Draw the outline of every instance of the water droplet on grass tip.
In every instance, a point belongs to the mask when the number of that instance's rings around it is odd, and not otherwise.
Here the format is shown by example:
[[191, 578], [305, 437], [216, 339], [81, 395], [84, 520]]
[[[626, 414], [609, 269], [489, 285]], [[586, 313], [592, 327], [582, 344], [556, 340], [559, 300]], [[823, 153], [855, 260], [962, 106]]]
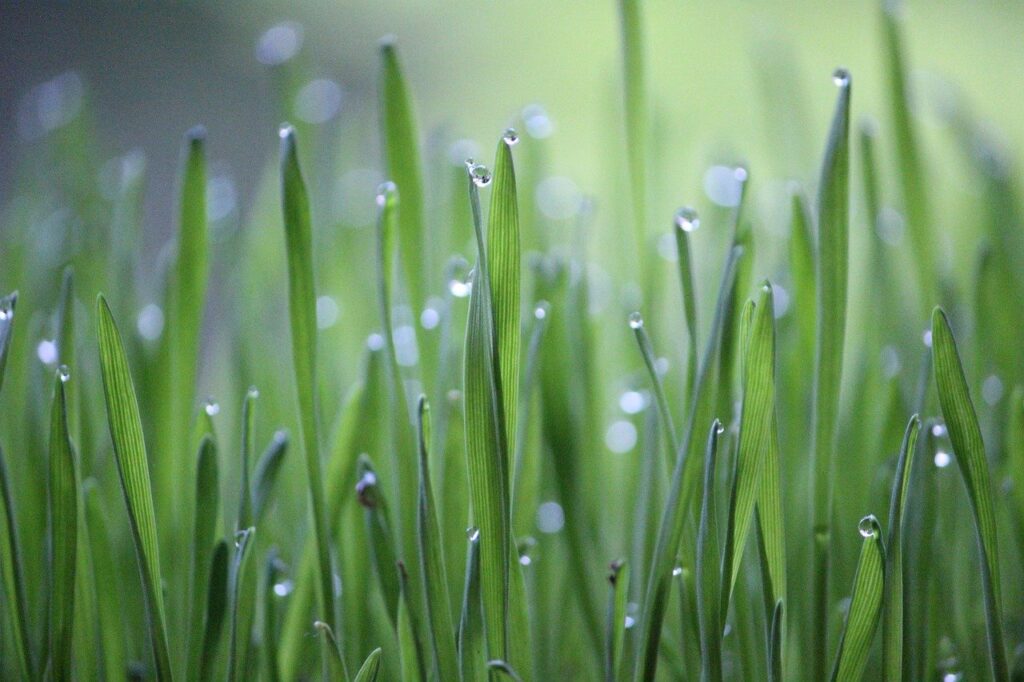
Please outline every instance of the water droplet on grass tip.
[[452, 263], [449, 268], [450, 276], [448, 283], [448, 290], [455, 298], [466, 298], [471, 293], [472, 283], [472, 271], [464, 260], [459, 259], [457, 263]]
[[376, 193], [376, 203], [378, 207], [384, 207], [389, 198], [390, 198], [397, 193], [397, 187], [393, 181], [385, 181], [378, 186]]
[[67, 365], [62, 364], [58, 369], [58, 374], [59, 378], [62, 383], [66, 383], [70, 378], [70, 370]]
[[641, 313], [637, 311], [638, 312], [632, 312], [628, 317], [628, 322], [630, 329], [637, 330], [643, 327], [644, 323]]
[[490, 170], [482, 164], [473, 163], [468, 166], [470, 176], [474, 184], [478, 187], [486, 187], [491, 183], [492, 177]]
[[866, 538], [877, 537], [878, 529], [878, 523], [876, 519], [873, 515], [868, 515], [861, 519], [858, 525], [858, 529], [862, 537]]
[[506, 129], [503, 135], [503, 141], [509, 146], [513, 146], [519, 143], [519, 137], [515, 129], [510, 127], [511, 128]]
[[219, 404], [216, 400], [212, 398], [208, 398], [205, 402], [203, 408], [206, 414], [211, 417], [216, 415], [220, 412], [220, 408]]
[[471, 542], [477, 542], [479, 539], [480, 532], [478, 527], [470, 527], [466, 529], [467, 539]]
[[260, 394], [258, 388], [255, 386], [250, 386], [247, 392], [247, 397], [251, 399], [255, 399], [259, 397]]
[[692, 232], [699, 228], [700, 224], [700, 220], [698, 212], [694, 208], [687, 206], [683, 206], [675, 213], [674, 220], [676, 227], [686, 232]]
[[373, 471], [366, 471], [356, 484], [355, 489], [357, 495], [357, 499], [360, 505], [368, 509], [376, 507], [378, 502], [376, 494], [377, 477]]
[[834, 84], [838, 87], [848, 87], [851, 79], [849, 71], [844, 68], [836, 68], [832, 76]]

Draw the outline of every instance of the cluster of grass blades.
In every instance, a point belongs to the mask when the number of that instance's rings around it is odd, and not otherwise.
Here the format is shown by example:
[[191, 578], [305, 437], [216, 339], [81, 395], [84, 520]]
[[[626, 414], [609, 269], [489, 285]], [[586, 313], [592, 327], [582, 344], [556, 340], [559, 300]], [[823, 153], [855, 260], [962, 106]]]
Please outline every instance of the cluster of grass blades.
[[[376, 195], [376, 228], [351, 254], [327, 254], [303, 168], [302, 127], [281, 126], [277, 185], [257, 214], [280, 228], [240, 236], [229, 273], [208, 225], [206, 132], [195, 128], [185, 136], [177, 234], [161, 287], [163, 334], [132, 333], [133, 295], [113, 273], [133, 264], [133, 248], [80, 243], [57, 273], [36, 267], [32, 242], [12, 240], [0, 282], [22, 290], [0, 298], [0, 580], [0, 677], [6, 679], [371, 680], [727, 679], [820, 680], [1012, 679], [1024, 673], [1024, 592], [1018, 558], [1024, 553], [1024, 381], [1008, 299], [1024, 295], [1024, 270], [1009, 250], [1022, 224], [1010, 171], [967, 113], [957, 112], [956, 128], [986, 191], [993, 244], [980, 252], [973, 304], [938, 255], [921, 143], [910, 113], [900, 23], [888, 3], [882, 13], [897, 196], [902, 199], [909, 238], [907, 280], [878, 234], [888, 191], [875, 145], [882, 126], [855, 124], [851, 73], [834, 70], [835, 104], [812, 203], [801, 185], [790, 191], [790, 229], [782, 260], [759, 245], [760, 217], [746, 196], [751, 170], [735, 167], [736, 202], [703, 218], [725, 237], [705, 241], [696, 209], [681, 208], [653, 243], [650, 168], [658, 133], [647, 104], [642, 6], [637, 0], [620, 0], [628, 180], [624, 201], [631, 306], [598, 313], [585, 238], [560, 246], [532, 205], [543, 162], [538, 138], [523, 145], [512, 127], [498, 136], [491, 167], [471, 159], [427, 182], [411, 93], [393, 38], [380, 42], [379, 110], [385, 178]], [[357, 290], [369, 339], [346, 345], [323, 332], [321, 286], [328, 279]], [[872, 306], [905, 292], [898, 320], [865, 305], [850, 289], [850, 274], [870, 258]], [[137, 208], [139, 179], [127, 172], [114, 200], [112, 230], [123, 230]], [[234, 406], [196, 397], [211, 384], [238, 392], [237, 429], [225, 429]], [[624, 418], [606, 430], [605, 394], [614, 390]], [[229, 293], [210, 304], [213, 274]], [[430, 198], [441, 184], [457, 199], [450, 204]], [[859, 230], [868, 255], [850, 247]], [[79, 302], [97, 294], [92, 312]]]

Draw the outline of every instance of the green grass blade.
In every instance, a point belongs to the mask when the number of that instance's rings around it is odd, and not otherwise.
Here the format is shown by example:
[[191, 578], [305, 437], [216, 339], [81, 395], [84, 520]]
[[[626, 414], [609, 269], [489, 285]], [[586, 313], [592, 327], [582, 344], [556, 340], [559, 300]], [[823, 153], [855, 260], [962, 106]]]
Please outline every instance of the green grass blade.
[[960, 473], [965, 483], [972, 508], [981, 556], [981, 570], [985, 604], [990, 661], [993, 676], [1000, 681], [1009, 679], [1008, 668], [1002, 633], [999, 563], [994, 499], [984, 444], [980, 428], [953, 334], [945, 313], [937, 307], [932, 316], [932, 349], [935, 380], [941, 408]]
[[717, 357], [724, 320], [729, 315], [738, 262], [743, 254], [742, 246], [734, 246], [730, 250], [722, 276], [715, 314], [694, 387], [694, 407], [691, 411], [685, 438], [678, 449], [665, 507], [659, 527], [657, 539], [644, 592], [640, 635], [637, 646], [637, 659], [634, 674], [634, 680], [653, 679], [657, 668], [661, 632], [671, 584], [672, 574], [697, 483], [694, 473], [700, 473], [699, 458], [694, 455], [696, 423], [711, 423], [715, 399]]
[[254, 456], [254, 414], [255, 402], [259, 394], [255, 388], [250, 388], [243, 402], [242, 411], [241, 460], [241, 484], [239, 510], [235, 530], [241, 530], [250, 527], [254, 521], [254, 517], [250, 471], [250, 464]]
[[724, 554], [722, 601], [722, 618], [727, 614], [730, 594], [739, 572], [739, 568], [756, 501], [764, 488], [763, 475], [770, 452], [775, 418], [775, 344], [774, 307], [771, 284], [765, 283], [749, 324], [744, 363], [744, 386], [736, 470], [736, 495], [731, 502]]
[[451, 619], [450, 604], [440, 528], [436, 514], [436, 506], [430, 478], [428, 458], [429, 428], [429, 408], [424, 395], [418, 401], [418, 419], [419, 465], [420, 477], [418, 514], [419, 520], [420, 558], [425, 584], [426, 607], [437, 670], [441, 679], [457, 680], [458, 668], [454, 627]]
[[697, 543], [696, 579], [697, 583], [697, 606], [700, 622], [701, 656], [701, 679], [707, 682], [716, 682], [722, 680], [722, 618], [720, 589], [722, 581], [722, 557], [719, 550], [715, 485], [715, 470], [718, 447], [718, 438], [722, 428], [717, 418], [713, 423], [708, 437], [705, 455], [703, 493]]
[[211, 680], [215, 678], [213, 667], [216, 661], [223, 630], [223, 624], [229, 608], [229, 551], [227, 541], [219, 540], [215, 546], [207, 573], [207, 599], [199, 666], [199, 680]]
[[265, 563], [261, 588], [263, 594], [262, 613], [262, 634], [260, 650], [262, 679], [268, 682], [276, 682], [280, 679], [278, 657], [278, 638], [277, 634], [279, 611], [275, 586], [281, 578], [285, 568], [278, 556], [276, 550], [271, 549]]
[[615, 682], [622, 678], [625, 654], [627, 605], [629, 593], [629, 580], [630, 572], [628, 564], [624, 561], [617, 560], [611, 563], [609, 576], [610, 588], [606, 631], [605, 672], [605, 682]]
[[288, 450], [289, 440], [288, 432], [279, 429], [274, 435], [271, 441], [264, 450], [259, 459], [254, 474], [254, 480], [252, 486], [252, 505], [254, 518], [258, 524], [263, 517], [270, 503], [270, 498], [280, 473], [283, 462]]
[[97, 310], [100, 359], [108, 423], [123, 493], [126, 503], [147, 606], [149, 630], [158, 680], [171, 680], [172, 675], [167, 642], [159, 551], [149, 471], [139, 409], [123, 343], [106, 301], [101, 294], [97, 301]]
[[856, 682], [862, 679], [868, 660], [868, 656], [880, 616], [885, 579], [884, 574], [885, 550], [880, 527], [874, 516], [868, 516], [861, 520], [859, 528], [864, 539], [855, 575], [849, 611], [831, 676], [832, 682]]
[[486, 679], [485, 665], [486, 661], [485, 649], [486, 645], [481, 596], [479, 536], [479, 530], [472, 527], [468, 532], [469, 540], [464, 595], [458, 637], [460, 679], [466, 682], [473, 682]]
[[465, 347], [465, 384], [464, 393], [467, 460], [473, 518], [480, 530], [481, 586], [488, 657], [505, 659], [508, 649], [508, 618], [511, 548], [507, 436], [505, 428], [499, 352], [500, 342], [496, 335], [491, 295], [487, 250], [481, 223], [477, 187], [471, 174], [469, 185], [479, 255], [473, 281]]
[[380, 673], [382, 652], [381, 648], [376, 648], [368, 656], [354, 678], [354, 682], [376, 682]]
[[2, 388], [13, 329], [13, 324], [18, 296], [18, 291], [12, 293], [0, 298], [0, 388]]
[[319, 409], [316, 376], [316, 311], [312, 253], [312, 229], [308, 194], [298, 160], [295, 132], [290, 125], [281, 128], [281, 174], [288, 274], [289, 311], [293, 359], [298, 397], [301, 448], [304, 453], [317, 553], [320, 612], [324, 621], [333, 626], [335, 617], [331, 558], [325, 511], [319, 440]]
[[666, 451], [668, 456], [668, 463], [670, 467], [679, 448], [679, 444], [677, 434], [660, 375], [656, 368], [656, 358], [652, 344], [644, 326], [644, 321], [638, 312], [633, 312], [629, 318], [629, 325], [635, 336], [649, 376], [651, 381], [660, 420], [668, 440], [668, 447]]
[[903, 612], [904, 588], [902, 534], [907, 499], [920, 425], [920, 418], [914, 414], [907, 425], [900, 452], [891, 494], [888, 521], [889, 525], [886, 544], [887, 548], [885, 573], [886, 577], [882, 619], [883, 643], [883, 668], [885, 679], [897, 682], [902, 679], [904, 642], [904, 616]]
[[388, 613], [396, 625], [400, 598], [400, 584], [397, 569], [396, 542], [392, 528], [387, 500], [372, 463], [364, 454], [359, 458], [356, 491], [358, 502], [363, 507], [370, 549], [370, 556], [381, 590]]
[[414, 634], [407, 602], [408, 595], [407, 590], [408, 575], [403, 564], [400, 561], [397, 565], [400, 585], [400, 594], [397, 619], [397, 624], [400, 658], [401, 675], [403, 682], [420, 682], [426, 678], [417, 643]]
[[782, 642], [783, 620], [783, 602], [780, 598], [775, 604], [770, 624], [768, 660], [769, 682], [782, 682], [783, 678], [782, 673]]
[[693, 396], [693, 386], [698, 368], [698, 357], [697, 352], [699, 340], [698, 334], [696, 292], [690, 251], [689, 234], [699, 227], [699, 216], [693, 208], [683, 207], [677, 211], [674, 219], [678, 266], [686, 327], [689, 342], [687, 350], [688, 359], [685, 390], [685, 396]]
[[49, 483], [48, 487], [50, 530], [49, 552], [50, 556], [49, 634], [48, 638], [49, 674], [55, 680], [71, 680], [71, 658], [75, 595], [75, 576], [78, 535], [78, 489], [76, 456], [70, 439], [65, 384], [69, 377], [67, 368], [63, 366], [57, 372], [51, 416], [49, 459]]
[[641, 4], [640, 0], [619, 0], [619, 12], [622, 46], [626, 141], [627, 147], [631, 203], [637, 262], [642, 272], [645, 259], [646, 246], [647, 166], [647, 153], [649, 118], [645, 85]]
[[520, 236], [516, 181], [510, 141], [504, 138], [498, 142], [491, 192], [491, 200], [486, 237], [491, 300], [500, 374], [505, 427], [509, 440], [507, 444], [509, 452], [514, 451], [515, 443], [511, 440], [516, 435], [521, 345], [520, 299], [521, 295]]
[[250, 595], [244, 594], [243, 585], [249, 547], [253, 540], [255, 528], [249, 528], [235, 532], [235, 549], [229, 576], [229, 591], [231, 603], [231, 611], [228, 665], [227, 679], [232, 682], [245, 676], [247, 667], [245, 656], [247, 648], [249, 633], [247, 629], [239, 625], [246, 621], [241, 616], [243, 605], [248, 603]]
[[198, 679], [202, 652], [209, 584], [208, 578], [215, 545], [220, 513], [219, 474], [216, 444], [208, 434], [201, 441], [198, 454], [196, 470], [196, 498], [192, 543], [192, 561], [190, 574], [191, 600], [189, 627], [187, 679]]
[[847, 71], [839, 69], [834, 75], [839, 91], [820, 176], [818, 200], [818, 229], [816, 271], [817, 304], [814, 389], [812, 420], [812, 521], [815, 540], [812, 573], [814, 577], [812, 640], [812, 679], [822, 679], [826, 676], [828, 637], [828, 575], [829, 515], [831, 511], [831, 473], [835, 454], [846, 320], [848, 276], [849, 164], [849, 122], [851, 78]]
[[423, 310], [428, 287], [428, 272], [424, 256], [428, 253], [421, 164], [421, 159], [412, 102], [399, 60], [394, 39], [389, 37], [382, 40], [380, 45], [381, 67], [379, 90], [380, 125], [383, 136], [384, 167], [386, 177], [396, 184], [401, 193], [402, 201], [400, 212], [398, 236], [398, 248], [407, 286], [407, 292], [415, 311]]
[[348, 679], [344, 672], [339, 645], [333, 631], [329, 625], [322, 621], [315, 621], [314, 626], [319, 633], [323, 650], [322, 662], [323, 661], [322, 677], [323, 681]]

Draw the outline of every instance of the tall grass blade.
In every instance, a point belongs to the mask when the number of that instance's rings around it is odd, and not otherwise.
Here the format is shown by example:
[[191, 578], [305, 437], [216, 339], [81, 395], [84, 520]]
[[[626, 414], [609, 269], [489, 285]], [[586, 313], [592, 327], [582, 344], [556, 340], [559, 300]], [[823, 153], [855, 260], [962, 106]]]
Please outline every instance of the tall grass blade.
[[768, 660], [769, 682], [782, 682], [782, 642], [783, 620], [783, 600], [777, 600], [770, 620]]
[[834, 75], [839, 91], [819, 181], [816, 275], [817, 308], [811, 451], [813, 471], [811, 486], [813, 531], [815, 540], [812, 563], [813, 587], [813, 621], [811, 627], [812, 679], [822, 679], [826, 676], [828, 637], [829, 516], [831, 512], [831, 473], [835, 454], [846, 320], [848, 276], [849, 164], [849, 118], [852, 77], [840, 68]]
[[315, 621], [314, 626], [319, 633], [323, 652], [322, 680], [326, 681], [333, 680], [346, 680], [347, 676], [344, 672], [339, 645], [334, 633], [330, 626], [322, 621]]
[[356, 491], [358, 502], [363, 507], [368, 539], [370, 546], [370, 556], [374, 572], [377, 577], [388, 613], [396, 626], [401, 592], [400, 579], [397, 569], [396, 542], [392, 528], [387, 500], [372, 463], [364, 454], [359, 458]]
[[932, 314], [932, 351], [935, 381], [942, 411], [959, 470], [966, 486], [972, 509], [980, 552], [981, 575], [984, 594], [990, 663], [994, 678], [1001, 681], [1009, 679], [1008, 666], [1004, 647], [1002, 631], [999, 561], [994, 499], [984, 444], [980, 428], [953, 334], [945, 314], [939, 307]]
[[149, 631], [156, 667], [157, 679], [172, 680], [172, 674], [167, 642], [159, 551], [149, 471], [139, 409], [123, 343], [106, 300], [100, 295], [97, 301], [97, 322], [103, 386], [109, 427], [122, 489], [126, 503], [147, 607]]
[[420, 651], [414, 634], [407, 603], [408, 597], [407, 587], [408, 575], [404, 565], [400, 560], [397, 565], [400, 587], [400, 594], [397, 619], [397, 627], [400, 657], [401, 675], [403, 682], [419, 682], [427, 678]]
[[253, 526], [254, 518], [250, 469], [251, 463], [254, 456], [254, 414], [255, 402], [259, 392], [254, 388], [250, 388], [243, 401], [242, 412], [241, 457], [241, 484], [239, 510], [235, 530], [240, 530]]
[[629, 593], [629, 566], [625, 561], [615, 560], [611, 565], [608, 577], [611, 586], [608, 605], [606, 629], [605, 682], [615, 682], [622, 678], [625, 654], [627, 605]]
[[640, 0], [621, 0], [618, 2], [622, 47], [626, 140], [628, 159], [630, 192], [637, 263], [643, 269], [646, 248], [645, 237], [646, 232], [647, 178], [648, 110], [645, 83], [641, 5]]
[[244, 573], [249, 546], [253, 539], [255, 528], [251, 527], [235, 532], [235, 549], [229, 576], [229, 588], [231, 604], [231, 613], [227, 680], [231, 682], [245, 677], [247, 668], [246, 655], [249, 634], [248, 629], [240, 626], [244, 621], [240, 614], [244, 604], [248, 604], [248, 595], [243, 594]]
[[288, 432], [279, 429], [274, 435], [271, 441], [264, 450], [259, 459], [255, 469], [252, 487], [252, 503], [253, 515], [256, 523], [260, 522], [269, 506], [271, 494], [277, 482], [285, 456], [288, 450], [289, 440]]
[[848, 615], [831, 676], [832, 682], [856, 682], [862, 679], [868, 660], [868, 655], [878, 623], [881, 610], [885, 578], [884, 572], [885, 558], [885, 549], [879, 524], [873, 515], [861, 520], [859, 527], [863, 540], [854, 581]]
[[701, 654], [701, 679], [707, 682], [719, 682], [722, 678], [722, 598], [720, 594], [724, 566], [719, 548], [715, 486], [715, 470], [718, 447], [718, 437], [722, 428], [717, 418], [713, 423], [708, 438], [705, 456], [703, 497], [697, 543], [696, 579], [697, 583], [697, 606], [700, 622]]
[[479, 530], [471, 527], [468, 532], [469, 538], [464, 595], [458, 637], [460, 679], [466, 682], [473, 682], [486, 679], [485, 665], [486, 661], [486, 644], [481, 596]]
[[889, 525], [886, 544], [887, 549], [885, 572], [886, 578], [882, 617], [883, 647], [883, 668], [885, 679], [897, 682], [903, 678], [904, 626], [904, 600], [903, 541], [902, 532], [917, 441], [921, 423], [918, 415], [913, 415], [906, 428], [900, 452], [891, 494], [888, 521]]
[[196, 470], [196, 505], [194, 517], [190, 579], [191, 599], [187, 656], [187, 679], [198, 679], [202, 651], [209, 583], [209, 573], [214, 550], [220, 514], [219, 474], [216, 445], [211, 436], [204, 436], [199, 447]]
[[207, 599], [199, 666], [199, 675], [197, 679], [205, 681], [215, 679], [213, 668], [216, 660], [223, 631], [223, 624], [230, 606], [229, 589], [230, 572], [228, 543], [220, 539], [215, 546], [207, 574], [208, 578], [206, 593]]
[[381, 648], [376, 648], [368, 656], [354, 678], [354, 682], [376, 682], [380, 673], [382, 652]]
[[316, 301], [313, 277], [312, 244], [312, 229], [308, 195], [298, 160], [297, 145], [294, 128], [285, 125], [281, 130], [281, 172], [284, 221], [288, 267], [288, 296], [293, 360], [298, 398], [301, 448], [304, 453], [317, 553], [320, 612], [324, 621], [333, 626], [335, 622], [335, 613], [332, 580], [332, 565], [327, 527], [320, 457], [319, 426], [319, 405], [316, 378]]
[[50, 589], [49, 600], [48, 673], [53, 680], [71, 680], [71, 658], [75, 597], [75, 574], [77, 558], [78, 528], [78, 479], [76, 457], [69, 433], [65, 383], [69, 379], [68, 368], [62, 365], [57, 371], [51, 415], [49, 458], [49, 482], [48, 486], [50, 533], [49, 553], [50, 557], [49, 573]]
[[688, 338], [685, 395], [692, 396], [694, 383], [698, 367], [698, 338], [696, 293], [689, 240], [689, 233], [699, 226], [699, 218], [693, 209], [684, 207], [677, 212], [674, 220], [677, 258], [686, 327]]
[[0, 298], [0, 388], [2, 388], [5, 371], [13, 330], [13, 323], [17, 305], [18, 291], [12, 293]]

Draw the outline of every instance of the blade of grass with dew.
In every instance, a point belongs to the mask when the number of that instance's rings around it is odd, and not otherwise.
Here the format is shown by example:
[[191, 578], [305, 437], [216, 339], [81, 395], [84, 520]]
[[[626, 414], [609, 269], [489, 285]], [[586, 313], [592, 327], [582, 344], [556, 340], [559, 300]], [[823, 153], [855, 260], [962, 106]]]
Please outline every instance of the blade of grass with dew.
[[693, 208], [683, 207], [676, 212], [674, 220], [678, 267], [688, 341], [687, 356], [687, 370], [685, 388], [685, 394], [688, 398], [693, 395], [693, 388], [698, 366], [698, 357], [697, 352], [699, 340], [698, 336], [696, 295], [689, 240], [689, 233], [697, 229], [700, 223], [699, 216]]
[[247, 641], [249, 634], [248, 630], [238, 624], [243, 620], [240, 615], [243, 598], [247, 603], [249, 595], [244, 595], [242, 588], [249, 547], [253, 540], [255, 528], [249, 527], [235, 532], [235, 550], [229, 575], [229, 591], [231, 610], [227, 681], [232, 682], [245, 676], [246, 667], [245, 654], [247, 647]]
[[831, 676], [832, 682], [856, 682], [862, 679], [868, 660], [869, 651], [877, 628], [881, 611], [884, 587], [885, 548], [879, 523], [874, 516], [867, 516], [860, 521], [859, 530], [863, 538], [862, 547], [855, 575], [848, 615], [840, 641]]
[[812, 679], [825, 679], [828, 654], [828, 587], [831, 499], [831, 479], [836, 442], [846, 320], [848, 278], [849, 166], [849, 118], [851, 91], [851, 75], [846, 71], [838, 68], [833, 77], [839, 89], [819, 182], [817, 255], [815, 272], [817, 305], [811, 453], [813, 471], [811, 483], [813, 544], [812, 574], [814, 578], [811, 641]]
[[375, 682], [378, 678], [381, 666], [382, 649], [376, 648], [367, 657], [354, 678], [354, 682]]
[[627, 602], [629, 594], [629, 566], [625, 561], [617, 560], [612, 562], [608, 577], [610, 588], [606, 627], [605, 678], [606, 682], [615, 682], [622, 679], [625, 654], [626, 634]]
[[322, 679], [326, 681], [347, 679], [347, 675], [344, 673], [339, 644], [332, 629], [327, 623], [318, 620], [314, 622], [314, 627], [318, 631], [323, 651]]
[[204, 635], [209, 571], [213, 555], [220, 514], [219, 475], [216, 446], [213, 438], [208, 435], [203, 437], [199, 448], [196, 469], [196, 507], [194, 517], [192, 545], [192, 560], [190, 573], [191, 601], [187, 655], [187, 679], [198, 679]]
[[488, 658], [505, 658], [508, 650], [508, 625], [510, 565], [512, 555], [509, 498], [508, 454], [500, 370], [500, 339], [494, 338], [496, 333], [490, 286], [489, 265], [481, 222], [477, 186], [471, 173], [469, 185], [478, 250], [478, 259], [472, 289], [465, 347], [465, 384], [464, 393], [467, 457], [473, 518], [480, 531], [481, 585]]
[[224, 621], [230, 606], [229, 588], [230, 574], [228, 543], [221, 538], [214, 547], [207, 574], [208, 579], [206, 592], [207, 598], [202, 641], [199, 664], [199, 680], [208, 680], [215, 679], [213, 668], [216, 662], [222, 636]]
[[899, 15], [901, 3], [882, 0], [881, 10], [884, 49], [886, 56], [886, 73], [889, 87], [888, 100], [894, 131], [899, 183], [902, 190], [908, 230], [914, 249], [920, 295], [925, 306], [938, 291], [939, 286], [934, 238], [930, 219], [926, 169], [921, 162], [916, 130], [912, 122], [912, 106], [908, 95], [907, 78]]
[[[13, 633], [19, 668], [24, 679], [35, 679], [34, 661], [29, 640], [25, 585], [22, 574], [22, 562], [17, 534], [18, 527], [7, 467], [2, 451], [0, 451], [0, 494], [3, 498], [0, 512], [2, 516], [3, 544], [0, 548], [0, 561], [2, 565], [7, 611], [10, 615], [10, 628]], [[16, 291], [0, 299], [0, 388], [2, 388], [13, 329], [13, 323], [18, 295]]]
[[75, 576], [78, 536], [78, 479], [76, 457], [70, 438], [65, 386], [69, 378], [68, 368], [62, 365], [56, 373], [51, 413], [48, 490], [50, 531], [49, 554], [49, 629], [47, 650], [49, 657], [48, 673], [53, 680], [70, 680], [75, 597]]
[[670, 470], [679, 449], [679, 444], [677, 434], [660, 375], [657, 371], [655, 353], [652, 344], [645, 328], [643, 319], [637, 311], [629, 316], [629, 325], [634, 333], [652, 385], [659, 418], [667, 438], [666, 454], [667, 458], [666, 465]]
[[742, 257], [743, 247], [733, 246], [730, 251], [723, 271], [715, 314], [694, 387], [694, 406], [690, 413], [686, 435], [677, 452], [669, 489], [644, 590], [640, 637], [637, 644], [637, 656], [634, 675], [634, 680], [653, 679], [657, 668], [660, 639], [666, 605], [670, 590], [672, 573], [693, 497], [696, 483], [693, 476], [694, 467], [690, 460], [696, 460], [693, 449], [695, 426], [701, 420], [707, 423], [711, 422], [715, 398], [717, 355], [723, 323], [732, 299], [731, 292], [735, 283], [737, 261]]
[[150, 639], [155, 661], [157, 678], [161, 680], [172, 680], [172, 674], [168, 647], [157, 533], [147, 457], [138, 405], [122, 339], [105, 299], [100, 295], [97, 300], [97, 313], [101, 371], [110, 433], [113, 442], [116, 463], [127, 508], [146, 602]]
[[701, 656], [701, 679], [707, 682], [720, 682], [722, 678], [722, 619], [720, 590], [722, 581], [722, 558], [719, 549], [715, 487], [715, 469], [721, 425], [717, 419], [712, 423], [707, 442], [704, 469], [704, 486], [697, 542], [696, 578], [697, 582], [697, 608], [700, 620]]
[[408, 295], [415, 311], [422, 311], [429, 286], [428, 272], [423, 256], [427, 251], [426, 221], [423, 214], [424, 200], [420, 153], [412, 101], [398, 57], [394, 37], [387, 37], [380, 42], [381, 70], [379, 88], [380, 127], [382, 131], [385, 175], [399, 187], [402, 199], [397, 239], [400, 258], [405, 275]]
[[903, 677], [904, 628], [904, 587], [902, 539], [903, 524], [917, 440], [921, 424], [918, 415], [913, 415], [907, 425], [899, 455], [891, 494], [886, 545], [887, 549], [885, 571], [886, 576], [882, 618], [883, 646], [883, 669], [886, 681], [899, 682]]
[[312, 229], [308, 194], [299, 164], [295, 131], [290, 125], [281, 128], [281, 170], [283, 209], [288, 267], [288, 293], [293, 361], [298, 398], [301, 448], [304, 454], [317, 554], [317, 572], [321, 618], [330, 625], [335, 623], [332, 566], [325, 510], [319, 443], [319, 406], [316, 377], [316, 319], [312, 251]]
[[485, 679], [486, 645], [484, 618], [481, 598], [479, 532], [475, 527], [467, 530], [469, 547], [467, 555], [466, 575], [463, 602], [458, 634], [459, 665], [460, 679], [466, 682], [474, 682]]
[[370, 546], [370, 556], [389, 615], [396, 626], [399, 607], [401, 587], [398, 572], [392, 568], [397, 565], [396, 544], [392, 528], [387, 500], [384, 489], [380, 484], [372, 463], [367, 456], [363, 455], [359, 459], [356, 492], [359, 503], [364, 509], [367, 536]]
[[744, 326], [749, 326], [749, 331], [743, 332], [746, 343], [743, 371], [743, 392], [736, 466], [736, 496], [731, 500], [723, 559], [722, 618], [727, 616], [730, 594], [739, 572], [739, 567], [756, 502], [764, 486], [763, 475], [771, 446], [774, 422], [775, 331], [774, 324], [774, 307], [771, 283], [766, 282], [762, 287], [760, 299], [752, 311], [752, 318]]
[[[288, 433], [282, 429], [274, 433], [271, 441], [264, 450], [259, 459], [254, 474], [254, 481], [252, 487], [252, 502], [253, 516], [256, 523], [260, 522], [270, 504], [270, 498], [279, 476], [284, 459], [288, 450], [289, 440]], [[331, 506], [328, 502], [329, 511]]]
[[649, 117], [646, 94], [643, 49], [644, 43], [641, 12], [641, 2], [637, 0], [620, 0], [618, 4], [622, 44], [623, 78], [626, 138], [629, 172], [630, 192], [637, 264], [641, 272], [645, 271], [647, 185], [647, 152]]
[[419, 462], [419, 489], [418, 522], [421, 570], [425, 581], [426, 608], [437, 669], [440, 679], [455, 680], [459, 677], [454, 628], [452, 622], [440, 527], [436, 515], [436, 506], [430, 478], [428, 456], [428, 444], [430, 439], [429, 406], [422, 394], [418, 400], [417, 415]]
[[998, 545], [993, 495], [985, 448], [980, 428], [953, 334], [945, 314], [939, 307], [932, 314], [932, 350], [935, 381], [940, 404], [959, 470], [966, 486], [973, 513], [981, 557], [981, 573], [985, 604], [990, 663], [994, 678], [1000, 681], [1010, 679], [1002, 632]]

